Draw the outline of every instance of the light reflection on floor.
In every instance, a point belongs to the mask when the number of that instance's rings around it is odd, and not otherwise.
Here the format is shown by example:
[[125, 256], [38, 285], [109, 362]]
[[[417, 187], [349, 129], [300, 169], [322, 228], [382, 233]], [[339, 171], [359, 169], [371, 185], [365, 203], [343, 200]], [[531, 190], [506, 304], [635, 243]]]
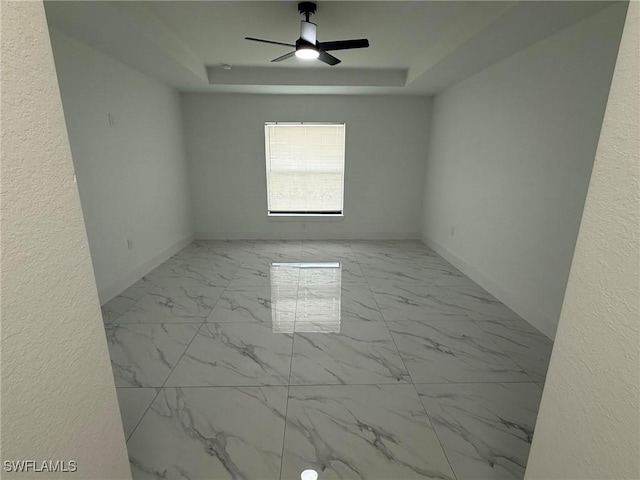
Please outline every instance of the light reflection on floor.
[[196, 241], [103, 306], [106, 333], [134, 480], [157, 478], [297, 480], [305, 470], [316, 469], [321, 480], [332, 478], [477, 480], [522, 479], [552, 342], [448, 262], [419, 242], [403, 241]]
[[273, 333], [314, 332], [340, 333], [341, 293], [341, 277], [342, 271], [340, 262], [303, 262], [301, 263], [272, 263], [270, 267], [271, 289], [272, 325]]

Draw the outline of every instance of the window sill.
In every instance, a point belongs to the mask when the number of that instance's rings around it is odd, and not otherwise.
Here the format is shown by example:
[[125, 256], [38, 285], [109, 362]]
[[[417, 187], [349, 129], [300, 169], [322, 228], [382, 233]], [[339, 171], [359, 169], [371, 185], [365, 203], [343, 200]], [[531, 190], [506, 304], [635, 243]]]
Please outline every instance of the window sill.
[[286, 221], [294, 222], [337, 221], [344, 221], [344, 214], [308, 214], [304, 215], [286, 214], [267, 214], [267, 221]]

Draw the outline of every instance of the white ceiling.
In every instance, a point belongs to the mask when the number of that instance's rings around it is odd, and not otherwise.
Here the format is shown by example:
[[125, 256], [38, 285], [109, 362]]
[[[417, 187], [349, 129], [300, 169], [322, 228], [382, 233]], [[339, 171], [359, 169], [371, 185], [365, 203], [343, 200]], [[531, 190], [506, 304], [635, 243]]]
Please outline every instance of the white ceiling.
[[[243, 39], [248, 36], [294, 44], [299, 35], [301, 17], [297, 10], [297, 2], [283, 1], [116, 1], [46, 1], [46, 11], [50, 26], [66, 33], [114, 58], [182, 91], [273, 93], [307, 93], [400, 94], [429, 95], [455, 83], [607, 6], [612, 2], [583, 1], [463, 1], [319, 1], [317, 14], [310, 19], [317, 24], [319, 41], [368, 38], [371, 46], [366, 49], [333, 52], [343, 63], [332, 67], [317, 61], [305, 61], [294, 58], [278, 63], [270, 63], [272, 59], [290, 51], [288, 47], [251, 42]], [[232, 70], [223, 70], [221, 64], [232, 64]]]

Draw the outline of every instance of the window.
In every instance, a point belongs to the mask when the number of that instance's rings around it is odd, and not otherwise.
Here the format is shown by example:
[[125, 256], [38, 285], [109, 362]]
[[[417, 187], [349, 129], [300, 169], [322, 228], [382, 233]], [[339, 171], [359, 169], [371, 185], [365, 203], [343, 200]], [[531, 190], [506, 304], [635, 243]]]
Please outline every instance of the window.
[[345, 124], [332, 123], [265, 123], [265, 138], [267, 177], [268, 215], [343, 215], [345, 130]]

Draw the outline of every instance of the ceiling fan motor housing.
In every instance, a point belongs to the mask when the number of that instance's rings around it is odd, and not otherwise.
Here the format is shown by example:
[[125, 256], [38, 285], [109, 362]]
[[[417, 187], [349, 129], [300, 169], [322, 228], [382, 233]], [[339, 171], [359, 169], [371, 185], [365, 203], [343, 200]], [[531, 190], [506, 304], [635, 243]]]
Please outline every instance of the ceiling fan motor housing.
[[327, 52], [337, 50], [344, 50], [365, 48], [369, 47], [369, 43], [367, 39], [357, 39], [322, 42], [317, 41], [317, 25], [309, 21], [309, 17], [317, 12], [317, 3], [305, 1], [298, 4], [298, 10], [306, 18], [301, 23], [300, 37], [296, 40], [295, 45], [282, 42], [250, 37], [245, 37], [245, 39], [257, 42], [291, 47], [295, 47], [295, 50], [275, 58], [270, 62], [278, 62], [289, 59], [294, 56], [307, 60], [312, 59], [317, 59], [326, 64], [334, 66], [342, 62], [337, 58]]
[[300, 14], [305, 15], [306, 19], [306, 21], [309, 21], [309, 16], [315, 14], [317, 10], [317, 6], [316, 3], [312, 2], [304, 1], [306, 2], [300, 2], [298, 5], [298, 10]]

